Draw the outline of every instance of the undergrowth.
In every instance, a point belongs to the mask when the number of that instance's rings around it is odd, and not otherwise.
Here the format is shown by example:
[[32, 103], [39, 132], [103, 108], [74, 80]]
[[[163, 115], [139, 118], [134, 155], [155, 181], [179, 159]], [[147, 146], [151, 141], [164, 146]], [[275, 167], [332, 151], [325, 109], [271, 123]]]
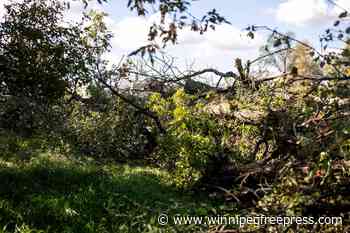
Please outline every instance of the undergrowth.
[[138, 166], [107, 164], [98, 164], [93, 161], [75, 161], [59, 155], [50, 153], [45, 153], [34, 157], [27, 161], [22, 161], [11, 159], [0, 159], [0, 232], [36, 233], [43, 232], [96, 232], [100, 233], [111, 232], [133, 233], [138, 232], [195, 232], [206, 231], [202, 226], [175, 226], [171, 224], [164, 226], [158, 225], [157, 218], [162, 212], [170, 216], [179, 215], [206, 215], [215, 214], [218, 210], [225, 211], [225, 207], [207, 198], [178, 190], [173, 183], [172, 178], [167, 172], [154, 168]]

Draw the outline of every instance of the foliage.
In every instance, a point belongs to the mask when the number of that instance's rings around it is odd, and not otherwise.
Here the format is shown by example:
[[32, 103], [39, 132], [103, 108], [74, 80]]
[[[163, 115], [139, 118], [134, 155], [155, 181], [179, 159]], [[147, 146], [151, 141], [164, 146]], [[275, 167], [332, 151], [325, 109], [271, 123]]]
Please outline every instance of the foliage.
[[39, 103], [34, 101], [30, 98], [22, 97], [9, 96], [5, 96], [1, 105], [0, 106], [0, 128], [11, 132], [15, 132], [19, 135], [29, 137], [36, 134], [45, 133], [49, 134], [54, 130], [59, 131], [63, 123], [65, 117], [64, 112], [64, 107], [61, 101], [53, 105], [48, 103]]
[[[97, 159], [105, 159], [110, 158], [119, 161], [126, 161], [130, 159], [140, 159], [144, 158], [146, 151], [145, 147], [148, 139], [143, 133], [144, 129], [143, 123], [147, 121], [143, 116], [136, 113], [135, 110], [120, 100], [109, 96], [99, 97], [91, 97], [89, 105], [81, 105], [79, 102], [75, 103], [66, 124], [63, 137], [72, 148], [82, 155], [95, 157]], [[101, 99], [99, 102], [97, 98]]]
[[[243, 65], [242, 60], [237, 58], [235, 64], [238, 74], [210, 69], [177, 73], [171, 62], [158, 71], [151, 56], [150, 74], [139, 72], [131, 62], [110, 68], [102, 57], [110, 47], [111, 34], [103, 21], [105, 14], [92, 11], [85, 15], [83, 23], [76, 25], [67, 25], [61, 22], [63, 12], [69, 6], [53, 0], [25, 0], [7, 6], [7, 14], [0, 26], [0, 139], [1, 157], [0, 178], [4, 184], [0, 190], [0, 228], [5, 232], [186, 232], [204, 230], [204, 226], [185, 226], [161, 228], [156, 224], [156, 216], [163, 211], [180, 214], [210, 213], [209, 206], [198, 208], [188, 203], [193, 200], [187, 191], [224, 198], [226, 207], [233, 202], [239, 206], [243, 214], [326, 216], [342, 216], [344, 227], [314, 225], [313, 231], [327, 232], [346, 231], [350, 221], [349, 165], [350, 153], [349, 42], [347, 26], [335, 30], [327, 30], [321, 42], [325, 44], [320, 52], [306, 43], [264, 26], [251, 26], [247, 28], [249, 37], [254, 38], [255, 31], [263, 29], [272, 33], [260, 57]], [[159, 1], [137, 0], [129, 2], [129, 7], [140, 15], [146, 14], [147, 6], [158, 5], [162, 15], [160, 25], [152, 25], [149, 36], [150, 43], [130, 54], [155, 53], [160, 46], [154, 42], [160, 37], [164, 46], [169, 42], [176, 43], [177, 30], [187, 25], [202, 34], [214, 24], [227, 22], [214, 9], [199, 21], [188, 14], [191, 1]], [[160, 89], [174, 89], [176, 94], [166, 94], [159, 90], [151, 90], [152, 94], [132, 95], [118, 84], [132, 80], [131, 75], [146, 77], [159, 84]], [[306, 232], [311, 230], [310, 226], [248, 226], [240, 231], [249, 230], [271, 232]], [[133, 168], [103, 163], [106, 158], [119, 162], [145, 162], [168, 170], [171, 174], [163, 173], [156, 169]], [[260, 60], [268, 71], [273, 64], [282, 74], [271, 77], [255, 75], [251, 66]], [[220, 79], [215, 88], [192, 79], [207, 73], [218, 75]], [[324, 53], [329, 43], [336, 40], [346, 43], [339, 53]], [[39, 158], [32, 155], [48, 150], [61, 152], [69, 157], [60, 156], [53, 162], [54, 152]], [[343, 12], [333, 27], [338, 28], [347, 22], [348, 12]], [[228, 88], [219, 88], [219, 82], [225, 78], [235, 79]], [[168, 25], [166, 17], [178, 15]], [[82, 155], [78, 161], [71, 154]], [[85, 96], [78, 93], [86, 89]]]
[[149, 103], [150, 108], [159, 114], [161, 118], [166, 119], [167, 135], [159, 139], [159, 143], [160, 147], [158, 151], [157, 158], [163, 166], [165, 165], [174, 172], [175, 179], [178, 186], [183, 187], [191, 186], [204, 175], [210, 162], [210, 157], [216, 153], [221, 149], [221, 145], [215, 139], [216, 134], [221, 130], [216, 122], [202, 111], [203, 105], [197, 104], [194, 106], [187, 106], [191, 100], [190, 96], [186, 94], [180, 88], [173, 96], [168, 99], [164, 99], [158, 94], [151, 95]]
[[36, 100], [47, 101], [56, 101], [65, 95], [65, 89], [70, 82], [84, 82], [88, 68], [86, 64], [88, 54], [86, 49], [82, 44], [80, 34], [80, 29], [76, 26], [68, 27], [62, 26], [62, 14], [65, 8], [62, 4], [56, 1], [49, 2], [41, 0], [31, 1], [27, 0], [22, 3], [16, 3], [6, 6], [7, 12], [5, 17], [5, 21], [1, 23], [0, 29], [1, 39], [0, 45], [1, 53], [1, 83], [6, 86], [1, 89], [2, 93], [21, 97], [25, 96]]
[[[170, 167], [179, 186], [184, 187], [192, 186], [207, 174], [213, 159], [223, 152], [229, 158], [225, 163], [234, 163], [233, 169], [238, 177], [231, 183], [232, 193], [238, 200], [251, 200], [255, 211], [261, 214], [291, 216], [300, 215], [323, 216], [329, 214], [347, 218], [348, 201], [346, 188], [349, 183], [349, 153], [348, 149], [350, 120], [346, 117], [350, 108], [346, 103], [347, 95], [340, 96], [334, 92], [343, 85], [341, 81], [331, 81], [327, 83], [320, 83], [317, 79], [305, 82], [303, 74], [298, 75], [290, 74], [268, 83], [253, 87], [242, 86], [236, 88], [236, 93], [231, 100], [219, 99], [214, 97], [201, 100], [180, 90], [172, 97], [167, 99], [154, 94], [150, 99], [151, 109], [160, 115], [167, 128], [167, 135], [161, 138], [159, 154], [157, 158]], [[224, 101], [229, 102], [230, 109], [218, 113], [213, 106], [220, 104]], [[228, 169], [223, 166], [216, 170], [216, 174], [222, 174], [219, 169]], [[244, 190], [256, 190], [256, 196]], [[322, 229], [337, 230], [324, 225]]]
[[91, 77], [91, 63], [97, 53], [96, 48], [92, 48], [84, 43], [84, 32], [79, 25], [64, 25], [63, 20], [63, 11], [67, 8], [62, 2], [39, 0], [32, 1], [28, 0], [21, 2], [13, 3], [6, 6], [7, 12], [0, 26], [0, 96], [3, 103], [0, 113], [2, 117], [1, 127], [16, 131], [23, 131], [28, 134], [33, 133], [29, 130], [49, 128], [51, 130], [57, 126], [49, 123], [59, 122], [57, 116], [61, 110], [66, 93], [75, 93], [78, 88], [90, 81]]

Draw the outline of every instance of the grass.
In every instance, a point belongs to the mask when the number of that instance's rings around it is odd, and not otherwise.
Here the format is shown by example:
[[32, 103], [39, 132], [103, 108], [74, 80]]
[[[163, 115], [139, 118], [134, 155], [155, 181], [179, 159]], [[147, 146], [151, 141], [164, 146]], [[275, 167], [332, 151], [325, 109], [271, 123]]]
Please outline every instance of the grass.
[[207, 215], [215, 213], [219, 209], [224, 207], [207, 198], [178, 190], [174, 187], [170, 174], [155, 168], [111, 164], [99, 165], [90, 161], [81, 162], [71, 160], [52, 154], [42, 154], [27, 161], [0, 159], [0, 233], [5, 232], [31, 233], [44, 232], [94, 232], [98, 233], [109, 232], [135, 233], [149, 232], [199, 232], [203, 230], [202, 226], [176, 226], [172, 225], [162, 226], [158, 224], [157, 219], [160, 213], [167, 213], [170, 217], [177, 214], [184, 215]]

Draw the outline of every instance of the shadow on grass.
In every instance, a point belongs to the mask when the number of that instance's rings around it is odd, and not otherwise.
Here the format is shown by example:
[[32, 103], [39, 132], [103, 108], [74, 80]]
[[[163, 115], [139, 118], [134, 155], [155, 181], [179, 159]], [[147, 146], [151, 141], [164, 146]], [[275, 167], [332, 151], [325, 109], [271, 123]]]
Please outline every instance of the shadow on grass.
[[[46, 232], [179, 232], [179, 230], [169, 226], [164, 228], [158, 225], [157, 218], [160, 213], [192, 215], [202, 215], [212, 208], [212, 204], [198, 196], [195, 198], [191, 195], [179, 192], [168, 182], [169, 178], [163, 174], [148, 168], [117, 166], [68, 165], [64, 163], [46, 162], [42, 163], [0, 167], [0, 228], [5, 227], [8, 232], [13, 232], [17, 226], [25, 226], [30, 230], [21, 232], [37, 232], [33, 229], [39, 229]], [[192, 232], [185, 229], [183, 232]]]

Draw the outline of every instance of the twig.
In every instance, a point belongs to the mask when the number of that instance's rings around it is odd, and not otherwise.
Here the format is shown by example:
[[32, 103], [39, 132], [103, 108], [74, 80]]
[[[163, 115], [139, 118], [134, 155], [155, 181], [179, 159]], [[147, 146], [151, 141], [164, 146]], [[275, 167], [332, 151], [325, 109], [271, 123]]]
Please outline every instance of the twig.
[[112, 93], [118, 97], [123, 101], [130, 105], [136, 109], [142, 114], [152, 119], [155, 123], [157, 127], [162, 134], [165, 134], [166, 132], [165, 128], [162, 125], [160, 121], [160, 120], [156, 114], [148, 109], [143, 107], [139, 105], [133, 101], [129, 99], [120, 93], [116, 90], [109, 84], [103, 79], [103, 76], [98, 63], [96, 65], [96, 69], [98, 74], [96, 77], [103, 85], [109, 89]]

